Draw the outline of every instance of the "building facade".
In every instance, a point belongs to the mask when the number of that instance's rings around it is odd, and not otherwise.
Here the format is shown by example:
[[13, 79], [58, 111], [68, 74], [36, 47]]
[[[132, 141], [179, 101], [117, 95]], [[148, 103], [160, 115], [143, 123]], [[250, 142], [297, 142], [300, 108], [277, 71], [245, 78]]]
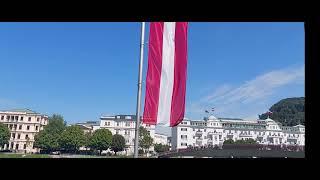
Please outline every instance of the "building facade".
[[154, 138], [154, 144], [158, 144], [169, 145], [168, 138], [168, 136], [163, 134], [155, 133]]
[[31, 110], [27, 109], [17, 109], [11, 110], [0, 111], [0, 123], [6, 124], [10, 131], [10, 137], [9, 144], [6, 144], [2, 147], [0, 147], [1, 150], [9, 150], [17, 152], [22, 152], [31, 153], [38, 152], [38, 149], [33, 147], [35, 134], [36, 135], [39, 131], [43, 130], [44, 126], [48, 124], [48, 116], [40, 114]]
[[248, 120], [225, 118], [218, 118], [211, 116], [206, 120], [193, 120], [185, 119], [177, 126], [172, 128], [172, 150], [188, 148], [186, 147], [190, 146], [196, 147], [210, 145], [215, 145], [222, 146], [223, 142], [228, 139], [239, 140], [254, 139], [260, 144], [266, 144], [279, 145], [283, 144], [288, 145], [296, 145], [305, 146], [305, 127], [302, 125], [292, 126], [294, 127], [283, 126], [279, 123], [269, 118], [265, 120]]
[[73, 124], [76, 126], [80, 127], [84, 132], [85, 133], [90, 133], [90, 134], [94, 132], [95, 130], [100, 128], [100, 122], [98, 121], [86, 121], [88, 122], [84, 122]]
[[[100, 127], [98, 128], [104, 128], [110, 130], [113, 135], [118, 134], [122, 135], [125, 139], [126, 144], [127, 148], [125, 149], [125, 153], [128, 155], [133, 154], [134, 152], [135, 129], [136, 121], [136, 116], [134, 115], [118, 115], [114, 116], [101, 116], [100, 119]], [[155, 125], [149, 125], [141, 123], [142, 126], [146, 128], [149, 132], [151, 137], [154, 139], [155, 135]], [[148, 150], [153, 151], [153, 147], [152, 147]]]

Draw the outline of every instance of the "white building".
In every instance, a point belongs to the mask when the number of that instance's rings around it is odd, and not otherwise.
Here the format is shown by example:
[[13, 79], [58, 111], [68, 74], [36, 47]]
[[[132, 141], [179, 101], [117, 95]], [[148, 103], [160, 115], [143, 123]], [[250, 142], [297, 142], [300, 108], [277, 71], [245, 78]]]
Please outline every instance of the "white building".
[[[125, 139], [127, 147], [125, 150], [127, 155], [128, 154], [133, 154], [134, 152], [134, 144], [135, 134], [136, 116], [134, 115], [118, 115], [114, 116], [101, 116], [100, 119], [100, 127], [98, 128], [104, 128], [110, 130], [112, 134], [118, 134], [122, 135]], [[141, 123], [142, 126], [146, 128], [149, 132], [151, 137], [154, 139], [155, 135], [155, 125], [148, 125]], [[153, 147], [152, 147], [148, 150], [153, 151]]]
[[27, 109], [16, 109], [14, 110], [8, 110], [0, 111], [0, 123], [7, 125], [10, 131], [10, 137], [9, 144], [6, 144], [2, 147], [0, 147], [1, 150], [10, 150], [18, 152], [36, 152], [39, 150], [33, 147], [34, 139], [35, 135], [41, 130], [43, 130], [43, 127], [48, 124], [48, 116], [40, 114], [31, 110]]
[[100, 127], [100, 122], [98, 121], [85, 121], [87, 122], [83, 122], [74, 124], [75, 126], [79, 126], [82, 130], [83, 128], [84, 133], [91, 133], [97, 129], [101, 128]]
[[251, 138], [256, 140], [259, 144], [271, 144], [275, 145], [284, 144], [289, 145], [287, 144], [305, 145], [305, 128], [303, 125], [299, 125], [291, 127], [283, 126], [280, 123], [276, 122], [269, 118], [265, 120], [248, 120], [225, 118], [215, 118], [214, 116], [210, 116], [207, 120], [193, 120], [185, 119], [177, 126], [172, 128], [172, 150], [187, 148], [189, 146], [195, 146], [216, 145], [221, 146], [225, 140], [229, 139], [238, 140], [243, 139], [243, 140]]
[[158, 144], [169, 145], [168, 138], [168, 136], [163, 134], [155, 133], [154, 138], [154, 144]]

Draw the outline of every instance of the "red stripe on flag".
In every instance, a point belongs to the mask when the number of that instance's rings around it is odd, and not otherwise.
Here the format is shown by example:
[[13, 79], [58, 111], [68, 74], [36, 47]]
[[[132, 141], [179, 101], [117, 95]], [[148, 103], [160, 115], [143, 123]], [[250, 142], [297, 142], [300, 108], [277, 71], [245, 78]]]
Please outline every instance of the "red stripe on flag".
[[185, 112], [185, 101], [186, 89], [187, 67], [187, 37], [188, 23], [186, 22], [177, 22], [176, 24], [175, 35], [175, 49], [174, 80], [173, 92], [172, 97], [171, 110], [170, 127], [178, 125], [182, 120], [183, 120]]
[[159, 99], [160, 83], [162, 63], [163, 36], [164, 22], [155, 22], [150, 24], [149, 44], [148, 55], [148, 66], [146, 80], [146, 89], [144, 109], [143, 119], [143, 123], [148, 124], [157, 124], [157, 118]]

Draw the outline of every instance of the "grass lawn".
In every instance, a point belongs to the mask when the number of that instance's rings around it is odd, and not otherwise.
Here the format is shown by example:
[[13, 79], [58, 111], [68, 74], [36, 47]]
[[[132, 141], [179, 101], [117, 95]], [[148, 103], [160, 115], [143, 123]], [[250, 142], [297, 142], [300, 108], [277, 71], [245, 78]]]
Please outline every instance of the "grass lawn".
[[50, 158], [49, 155], [43, 154], [24, 154], [26, 155], [22, 154], [17, 154], [11, 153], [13, 154], [7, 153], [0, 153], [0, 158]]
[[66, 155], [68, 154], [56, 155], [52, 156], [47, 154], [24, 154], [6, 153], [0, 153], [0, 159], [3, 158], [132, 158], [132, 156], [125, 156], [121, 155], [115, 156], [104, 156], [86, 155]]

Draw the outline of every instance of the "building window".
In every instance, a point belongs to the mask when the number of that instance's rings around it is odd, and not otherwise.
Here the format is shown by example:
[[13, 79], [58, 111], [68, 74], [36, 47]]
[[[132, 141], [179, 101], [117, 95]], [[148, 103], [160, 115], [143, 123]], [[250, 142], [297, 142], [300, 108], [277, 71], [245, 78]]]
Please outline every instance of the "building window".
[[26, 134], [25, 139], [26, 139], [30, 138], [28, 136], [28, 134]]
[[20, 136], [22, 135], [18, 134], [17, 139], [20, 139]]
[[116, 134], [120, 133], [119, 132], [119, 130], [116, 130]]
[[39, 122], [39, 120], [41, 119], [37, 118], [37, 122]]
[[126, 125], [127, 127], [130, 126], [130, 122], [126, 122]]
[[193, 128], [193, 131], [195, 131], [195, 128]]
[[27, 126], [27, 130], [31, 129], [30, 128], [30, 126]]
[[181, 135], [181, 139], [187, 139], [187, 135]]
[[29, 116], [28, 121], [31, 121], [31, 117], [30, 118]]
[[10, 116], [6, 116], [6, 119], [9, 120], [10, 120]]
[[1, 116], [1, 120], [4, 120], [4, 116]]
[[15, 115], [15, 119], [17, 122], [19, 117], [17, 115], [16, 117]]
[[204, 132], [206, 132], [206, 129], [204, 129]]
[[181, 143], [181, 146], [187, 146], [187, 143]]
[[26, 145], [25, 143], [23, 149], [26, 149]]
[[14, 149], [19, 149], [19, 144], [16, 144], [16, 148]]
[[35, 126], [36, 132], [38, 130], [38, 126]]
[[119, 126], [119, 122], [117, 122], [116, 126]]
[[15, 133], [12, 133], [12, 137], [14, 140], [15, 136]]
[[181, 131], [187, 131], [187, 128], [181, 128]]
[[21, 116], [20, 119], [20, 121], [23, 121], [23, 116]]

